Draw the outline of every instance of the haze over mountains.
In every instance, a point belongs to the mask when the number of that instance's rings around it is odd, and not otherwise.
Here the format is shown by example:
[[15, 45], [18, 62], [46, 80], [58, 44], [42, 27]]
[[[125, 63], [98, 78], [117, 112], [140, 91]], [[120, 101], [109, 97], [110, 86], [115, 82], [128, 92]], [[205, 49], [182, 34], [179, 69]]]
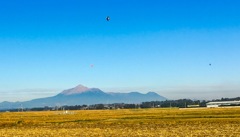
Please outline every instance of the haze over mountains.
[[89, 88], [82, 85], [79, 85], [75, 87], [70, 89], [65, 90], [55, 96], [43, 98], [35, 99], [29, 101], [19, 102], [7, 102], [7, 101], [0, 103], [0, 109], [11, 109], [23, 107], [26, 108], [32, 108], [37, 107], [52, 106], [73, 105], [80, 105], [87, 104], [85, 105], [99, 104], [120, 103], [139, 103], [147, 101], [161, 101], [166, 100], [166, 98], [161, 96], [158, 94], [154, 92], [149, 92], [145, 94], [139, 93], [140, 92], [120, 93], [107, 93], [97, 88]]

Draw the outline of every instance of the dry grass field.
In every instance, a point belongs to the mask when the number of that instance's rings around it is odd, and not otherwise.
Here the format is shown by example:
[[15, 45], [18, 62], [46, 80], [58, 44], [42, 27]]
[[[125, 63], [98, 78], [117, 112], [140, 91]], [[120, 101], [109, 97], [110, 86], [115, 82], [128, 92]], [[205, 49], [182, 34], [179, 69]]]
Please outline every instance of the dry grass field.
[[8, 112], [0, 113], [0, 137], [7, 137], [29, 136], [34, 137], [47, 137], [62, 136], [66, 137], [70, 136], [85, 137], [135, 137], [139, 136], [146, 137], [196, 137], [201, 136], [208, 137], [206, 136], [227, 137], [235, 137], [240, 136], [240, 108], [220, 108], [210, 109], [204, 108], [206, 109], [143, 109], [121, 110], [86, 110], [72, 111], [68, 114], [64, 114], [61, 112], [52, 111], [40, 112]]

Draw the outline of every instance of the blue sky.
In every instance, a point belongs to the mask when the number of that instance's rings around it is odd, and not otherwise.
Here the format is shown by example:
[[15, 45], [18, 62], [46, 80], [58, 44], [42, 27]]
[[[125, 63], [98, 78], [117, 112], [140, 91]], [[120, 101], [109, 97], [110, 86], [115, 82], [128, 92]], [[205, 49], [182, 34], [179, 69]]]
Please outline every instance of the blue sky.
[[[9, 0], [0, 2], [0, 101], [18, 101], [55, 95], [65, 89], [81, 84], [91, 87], [97, 87], [107, 92], [121, 92], [140, 91], [144, 93], [154, 91], [170, 99], [186, 98], [199, 99], [207, 99], [239, 96], [240, 71], [240, 9], [240, 2], [236, 0], [203, 0], [199, 1], [189, 0], [120, 0], [111, 1], [105, 0], [100, 1], [94, 0], [83, 1], [75, 0], [41, 0], [36, 1], [26, 0]], [[106, 16], [112, 17], [109, 22], [105, 21]]]

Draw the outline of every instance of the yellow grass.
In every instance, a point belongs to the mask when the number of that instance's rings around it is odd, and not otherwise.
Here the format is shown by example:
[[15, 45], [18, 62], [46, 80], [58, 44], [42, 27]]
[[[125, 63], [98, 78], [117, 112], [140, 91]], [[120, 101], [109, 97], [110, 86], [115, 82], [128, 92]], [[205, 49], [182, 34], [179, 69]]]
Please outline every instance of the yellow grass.
[[136, 136], [151, 137], [182, 137], [191, 136], [195, 137], [200, 136], [209, 136], [235, 137], [240, 136], [240, 108], [227, 108], [209, 109], [144, 109], [122, 110], [87, 110], [71, 111], [71, 114], [64, 114], [60, 111], [58, 112], [54, 111], [40, 112], [22, 112], [8, 113], [10, 112], [0, 113], [0, 137], [27, 136], [35, 137], [36, 136], [42, 137], [47, 136], [66, 136], [97, 137], [110, 137], [114, 136], [121, 137], [132, 137]]

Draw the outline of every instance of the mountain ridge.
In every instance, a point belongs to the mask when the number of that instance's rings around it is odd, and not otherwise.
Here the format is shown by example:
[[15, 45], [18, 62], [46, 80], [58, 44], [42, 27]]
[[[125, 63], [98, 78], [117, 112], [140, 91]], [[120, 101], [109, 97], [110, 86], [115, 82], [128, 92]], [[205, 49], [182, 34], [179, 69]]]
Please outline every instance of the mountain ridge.
[[1, 103], [0, 104], [1, 108], [0, 109], [15, 109], [20, 107], [21, 105], [25, 108], [41, 107], [48, 106], [69, 105], [81, 105], [85, 104], [87, 105], [98, 104], [119, 103], [139, 103], [147, 101], [157, 101], [155, 100], [161, 101], [166, 100], [166, 98], [161, 96], [158, 94], [154, 92], [149, 92], [145, 94], [134, 91], [135, 92], [123, 93], [117, 93], [113, 92], [109, 93], [103, 91], [97, 88], [88, 88], [88, 87], [81, 85], [76, 86], [76, 87], [65, 90], [54, 96], [42, 98], [33, 99], [28, 101], [16, 102], [11, 102], [5, 101]]

